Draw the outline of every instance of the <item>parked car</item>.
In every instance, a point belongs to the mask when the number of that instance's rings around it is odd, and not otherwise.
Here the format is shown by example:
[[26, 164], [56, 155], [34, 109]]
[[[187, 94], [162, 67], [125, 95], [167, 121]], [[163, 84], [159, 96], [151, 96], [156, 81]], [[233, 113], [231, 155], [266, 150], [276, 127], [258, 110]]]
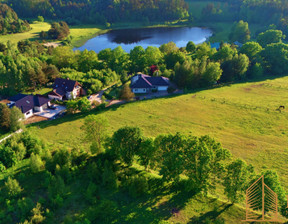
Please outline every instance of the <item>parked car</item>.
[[50, 105], [49, 108], [49, 109], [56, 110], [58, 108], [54, 105]]

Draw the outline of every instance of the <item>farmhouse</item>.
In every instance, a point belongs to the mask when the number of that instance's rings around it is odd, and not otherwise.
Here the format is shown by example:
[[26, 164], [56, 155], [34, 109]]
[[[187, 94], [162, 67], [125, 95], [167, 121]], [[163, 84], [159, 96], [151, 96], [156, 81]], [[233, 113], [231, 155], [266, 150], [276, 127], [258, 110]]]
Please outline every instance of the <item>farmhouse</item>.
[[6, 104], [11, 108], [15, 106], [19, 108], [22, 112], [24, 115], [25, 119], [30, 117], [34, 115], [35, 112], [41, 112], [50, 106], [50, 103], [51, 99], [49, 99], [41, 95], [31, 95], [19, 94], [10, 98], [9, 99], [10, 103]]
[[61, 101], [65, 99], [70, 100], [70, 99], [74, 99], [80, 96], [81, 95], [81, 91], [82, 89], [80, 84], [76, 81], [67, 79], [57, 78], [56, 79], [53, 86], [53, 91], [49, 93], [48, 97], [51, 99], [59, 100]]
[[132, 92], [137, 93], [149, 93], [153, 91], [151, 90], [160, 91], [167, 91], [168, 87], [170, 86], [170, 82], [168, 78], [160, 76], [150, 76], [143, 74], [140, 74], [133, 76], [131, 80], [131, 88]]

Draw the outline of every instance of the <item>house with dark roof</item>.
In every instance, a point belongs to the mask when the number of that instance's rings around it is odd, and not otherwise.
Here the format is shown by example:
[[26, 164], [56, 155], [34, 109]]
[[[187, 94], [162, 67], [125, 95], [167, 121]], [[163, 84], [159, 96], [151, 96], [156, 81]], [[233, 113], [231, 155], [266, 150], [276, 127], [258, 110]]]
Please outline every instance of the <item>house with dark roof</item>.
[[9, 99], [10, 103], [6, 104], [11, 108], [15, 106], [19, 108], [24, 115], [25, 119], [30, 117], [34, 115], [35, 112], [41, 112], [49, 107], [51, 99], [49, 99], [41, 95], [31, 95], [19, 94], [10, 98]]
[[48, 97], [51, 99], [59, 100], [61, 101], [67, 99], [67, 100], [74, 99], [80, 96], [82, 88], [80, 84], [76, 81], [68, 79], [56, 78], [54, 83], [53, 86], [53, 91], [49, 93]]
[[131, 91], [135, 93], [149, 93], [153, 91], [151, 90], [160, 91], [167, 91], [168, 87], [170, 86], [170, 82], [168, 78], [160, 76], [150, 76], [143, 74], [137, 74], [131, 78], [131, 83], [130, 88], [131, 86]]

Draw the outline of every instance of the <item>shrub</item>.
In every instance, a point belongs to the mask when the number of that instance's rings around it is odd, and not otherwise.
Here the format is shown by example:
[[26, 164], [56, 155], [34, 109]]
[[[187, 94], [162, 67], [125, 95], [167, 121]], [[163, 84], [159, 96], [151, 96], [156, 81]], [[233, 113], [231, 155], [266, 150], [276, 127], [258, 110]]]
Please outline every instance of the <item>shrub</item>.
[[65, 148], [58, 150], [54, 156], [53, 158], [54, 164], [59, 164], [57, 165], [63, 166], [67, 164], [70, 164], [71, 160], [71, 156], [69, 152], [66, 148]]
[[97, 143], [98, 142], [93, 141], [90, 147], [90, 150], [92, 154], [96, 154], [97, 155], [104, 152], [104, 148], [103, 147], [99, 147]]
[[26, 148], [22, 142], [18, 143], [14, 142], [16, 143], [12, 144], [13, 151], [15, 151], [16, 157], [18, 161], [20, 161], [24, 159], [26, 155]]
[[7, 181], [5, 182], [5, 186], [7, 193], [10, 197], [15, 197], [19, 195], [22, 191], [23, 190], [20, 186], [18, 181], [15, 179], [10, 178], [12, 177], [8, 177]]
[[125, 84], [121, 90], [119, 94], [119, 98], [122, 100], [130, 101], [131, 100], [135, 97], [135, 95], [131, 90], [128, 84]]
[[44, 169], [45, 166], [44, 163], [39, 155], [34, 155], [32, 152], [30, 160], [30, 168], [32, 172], [32, 173], [36, 173]]
[[33, 209], [34, 205], [33, 201], [28, 197], [29, 198], [24, 198], [18, 199], [17, 203], [18, 211], [19, 215], [17, 216], [22, 218], [21, 219], [21, 221], [25, 221], [23, 220], [22, 219], [27, 218], [28, 214], [29, 215], [31, 210]]
[[149, 185], [147, 180], [146, 177], [138, 175], [137, 176], [127, 177], [129, 178], [125, 181], [124, 185], [127, 189], [132, 197], [139, 197], [148, 193], [149, 189]]
[[45, 219], [46, 218], [42, 215], [44, 212], [42, 210], [41, 204], [39, 203], [37, 203], [36, 207], [32, 209], [32, 212], [31, 223], [35, 224], [42, 223]]
[[63, 179], [59, 176], [53, 176], [51, 179], [50, 185], [49, 185], [48, 189], [49, 195], [51, 200], [53, 200], [53, 196], [58, 195], [62, 197], [66, 192], [66, 187]]
[[2, 148], [0, 145], [0, 162], [7, 168], [11, 167], [17, 163], [17, 157], [15, 153], [10, 147], [6, 147], [2, 145]]
[[112, 166], [110, 165], [108, 161], [105, 161], [103, 174], [102, 175], [102, 182], [103, 186], [106, 186], [108, 188], [113, 189], [111, 190], [117, 189], [117, 180], [116, 175], [113, 170]]
[[39, 22], [44, 22], [44, 17], [42, 16], [38, 16], [37, 19]]
[[167, 90], [168, 93], [170, 94], [176, 91], [176, 89], [174, 87], [170, 86], [169, 86]]
[[88, 211], [87, 218], [93, 223], [101, 223], [100, 221], [108, 223], [112, 223], [115, 217], [117, 216], [118, 206], [115, 202], [108, 200], [103, 200], [100, 204], [99, 206], [95, 207], [96, 206], [91, 207]]
[[94, 203], [96, 202], [96, 198], [97, 190], [98, 190], [97, 185], [92, 182], [90, 182], [85, 193], [85, 196], [88, 202], [89, 201], [90, 203]]

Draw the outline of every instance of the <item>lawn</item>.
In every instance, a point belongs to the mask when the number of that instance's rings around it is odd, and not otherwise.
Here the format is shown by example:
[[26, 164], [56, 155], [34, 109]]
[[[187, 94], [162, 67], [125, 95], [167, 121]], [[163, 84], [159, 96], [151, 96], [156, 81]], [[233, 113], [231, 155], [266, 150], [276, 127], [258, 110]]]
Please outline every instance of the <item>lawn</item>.
[[52, 88], [41, 88], [41, 89], [33, 91], [32, 90], [28, 91], [30, 90], [23, 92], [23, 94], [31, 94], [35, 95], [37, 94], [44, 95], [48, 95], [48, 93], [52, 91]]
[[[224, 147], [229, 149], [235, 157], [239, 157], [254, 165], [258, 171], [267, 168], [275, 169], [279, 172], [281, 180], [287, 189], [288, 187], [288, 168], [286, 165], [288, 158], [288, 149], [287, 145], [288, 135], [288, 112], [284, 110], [281, 114], [277, 109], [280, 105], [287, 106], [288, 98], [288, 77], [259, 82], [239, 84], [209, 90], [205, 90], [180, 96], [136, 102], [109, 109], [102, 113], [108, 118], [110, 123], [109, 130], [110, 134], [120, 128], [127, 125], [132, 126], [139, 126], [143, 131], [145, 135], [154, 137], [162, 133], [174, 133], [179, 132], [196, 135], [210, 135], [222, 143]], [[86, 115], [84, 114], [79, 114], [65, 117], [61, 119], [37, 124], [37, 128], [32, 126], [30, 129], [36, 132], [38, 136], [51, 142], [76, 147], [83, 145], [83, 133], [80, 128]]]
[[72, 37], [72, 45], [75, 47], [79, 47], [85, 44], [85, 42], [92, 38], [104, 33], [106, 33], [108, 30], [93, 26], [94, 25], [82, 25], [78, 26], [74, 26], [70, 27], [70, 34]]
[[30, 25], [32, 29], [30, 31], [23, 33], [12, 34], [0, 36], [0, 42], [5, 43], [8, 41], [10, 41], [15, 44], [16, 43], [22, 40], [28, 39], [29, 40], [33, 40], [38, 39], [40, 31], [48, 31], [50, 28], [50, 24], [46, 22], [33, 22], [35, 23], [31, 24]]

